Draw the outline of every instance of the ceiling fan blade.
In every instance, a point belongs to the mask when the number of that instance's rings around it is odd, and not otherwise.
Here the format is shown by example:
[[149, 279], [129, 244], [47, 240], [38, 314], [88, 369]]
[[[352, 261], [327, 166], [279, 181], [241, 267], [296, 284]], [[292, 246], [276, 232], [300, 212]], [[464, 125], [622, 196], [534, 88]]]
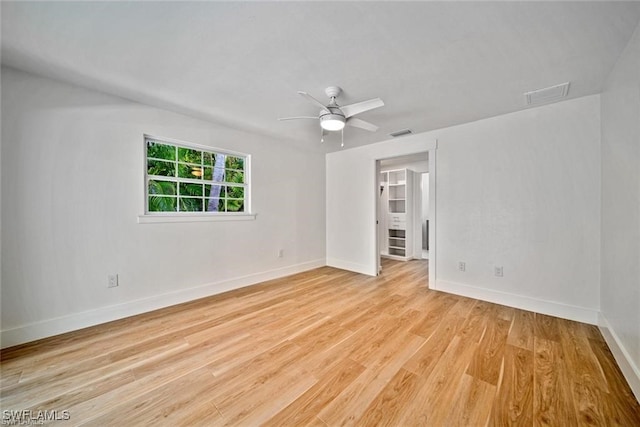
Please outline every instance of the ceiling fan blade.
[[350, 118], [346, 121], [346, 125], [362, 129], [373, 132], [375, 132], [378, 130], [378, 126], [374, 125], [373, 124], [363, 120], [356, 118]]
[[318, 117], [302, 116], [297, 116], [299, 117], [294, 117], [278, 118], [279, 121], [293, 120], [302, 119], [309, 119], [318, 120]]
[[373, 99], [345, 106], [341, 106], [340, 109], [344, 114], [347, 118], [366, 111], [384, 106], [384, 102], [379, 98]]
[[329, 111], [326, 106], [309, 94], [305, 92], [301, 91], [298, 91], [298, 95], [299, 94], [304, 97], [311, 102], [315, 104], [325, 111]]

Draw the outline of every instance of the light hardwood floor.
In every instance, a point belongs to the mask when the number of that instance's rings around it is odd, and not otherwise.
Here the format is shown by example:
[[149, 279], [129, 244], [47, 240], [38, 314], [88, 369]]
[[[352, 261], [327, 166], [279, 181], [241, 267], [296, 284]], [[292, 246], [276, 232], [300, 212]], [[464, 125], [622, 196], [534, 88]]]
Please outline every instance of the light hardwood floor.
[[1, 372], [2, 410], [67, 410], [71, 418], [59, 425], [317, 425], [461, 426], [606, 425], [640, 426], [640, 408], [596, 327], [426, 289], [427, 269], [426, 261], [397, 262], [385, 260], [382, 276], [373, 278], [327, 267], [181, 305], [8, 349], [2, 352]]

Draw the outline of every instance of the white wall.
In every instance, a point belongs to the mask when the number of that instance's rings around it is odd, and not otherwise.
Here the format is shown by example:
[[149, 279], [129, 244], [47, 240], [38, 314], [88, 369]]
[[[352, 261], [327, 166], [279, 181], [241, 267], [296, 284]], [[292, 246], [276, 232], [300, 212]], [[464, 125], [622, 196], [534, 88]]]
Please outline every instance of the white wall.
[[[438, 132], [439, 145], [437, 167], [437, 221], [438, 287], [487, 299], [497, 300], [537, 311], [594, 323], [599, 306], [600, 206], [600, 165], [599, 161], [600, 137], [599, 97], [597, 95], [540, 107], [455, 127]], [[494, 266], [503, 266], [504, 277], [494, 277]], [[466, 262], [466, 272], [457, 270], [459, 260]]]
[[[6, 346], [164, 306], [325, 264], [325, 198], [324, 154], [303, 152], [274, 140], [221, 127], [181, 115], [9, 69], [2, 69], [2, 286], [2, 346]], [[143, 212], [143, 132], [252, 154], [252, 187], [255, 221], [137, 224], [137, 216]], [[119, 273], [120, 287], [107, 290], [107, 274]], [[279, 248], [284, 249], [284, 258], [276, 258]]]
[[601, 325], [611, 348], [636, 395], [640, 400], [640, 25], [605, 83], [602, 99], [602, 224]]
[[[435, 181], [435, 216], [436, 288], [564, 317], [595, 323], [599, 306], [600, 246], [600, 161], [600, 112], [599, 95], [594, 95], [413, 136], [422, 141], [437, 141], [437, 170], [430, 173], [430, 181]], [[409, 141], [404, 138], [327, 155], [327, 207], [327, 259], [332, 265], [370, 273], [374, 258], [371, 253], [374, 209], [368, 195], [374, 186], [373, 168], [368, 159], [376, 157], [382, 147], [389, 153], [404, 154]], [[504, 277], [494, 277], [495, 265], [504, 267]], [[466, 273], [457, 271], [458, 260], [466, 263]]]

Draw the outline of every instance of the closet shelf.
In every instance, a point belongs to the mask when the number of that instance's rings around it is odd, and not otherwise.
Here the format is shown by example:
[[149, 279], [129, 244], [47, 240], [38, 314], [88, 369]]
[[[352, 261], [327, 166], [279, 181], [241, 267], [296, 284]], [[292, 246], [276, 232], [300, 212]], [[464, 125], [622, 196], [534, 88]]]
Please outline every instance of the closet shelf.
[[414, 178], [413, 171], [406, 169], [398, 169], [394, 170], [382, 171], [380, 182], [386, 184], [386, 191], [383, 199], [386, 206], [383, 210], [386, 212], [385, 225], [385, 237], [382, 252], [390, 258], [406, 261], [412, 258], [413, 252], [412, 243], [413, 217], [412, 213], [413, 205], [413, 182]]

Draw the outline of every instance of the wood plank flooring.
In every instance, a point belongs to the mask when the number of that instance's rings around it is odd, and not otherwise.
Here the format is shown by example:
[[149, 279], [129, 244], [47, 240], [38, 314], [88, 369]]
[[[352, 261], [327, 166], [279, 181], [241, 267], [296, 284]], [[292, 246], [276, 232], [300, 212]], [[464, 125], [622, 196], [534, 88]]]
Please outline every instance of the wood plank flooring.
[[[68, 411], [70, 420], [52, 422], [57, 425], [134, 425], [333, 426], [337, 425], [396, 426], [558, 426], [603, 425], [640, 426], [640, 408], [596, 327], [426, 289], [428, 265], [423, 261], [400, 262], [384, 260], [382, 276], [373, 278], [326, 267], [189, 303], [4, 350], [1, 355], [1, 406], [4, 411]], [[3, 422], [12, 412], [3, 412]]]

